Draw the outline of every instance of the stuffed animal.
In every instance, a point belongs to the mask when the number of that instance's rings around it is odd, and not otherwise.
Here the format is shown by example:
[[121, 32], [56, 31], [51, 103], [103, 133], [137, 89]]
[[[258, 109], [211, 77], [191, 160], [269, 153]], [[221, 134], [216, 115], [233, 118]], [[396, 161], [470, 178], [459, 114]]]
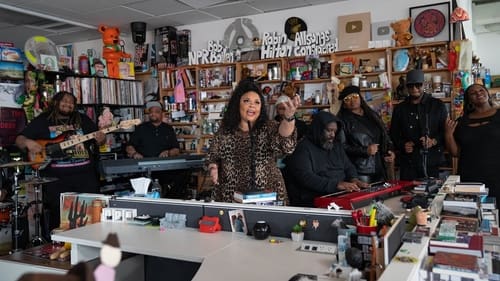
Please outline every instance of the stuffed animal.
[[102, 57], [106, 60], [107, 64], [108, 72], [108, 76], [112, 78], [119, 78], [119, 63], [122, 58], [131, 58], [131, 55], [121, 50], [120, 41], [119, 37], [120, 33], [119, 29], [116, 27], [110, 27], [101, 25], [97, 28], [102, 34], [102, 40], [104, 44], [103, 49], [103, 53]]
[[413, 38], [413, 36], [409, 31], [409, 29], [411, 25], [411, 18], [406, 18], [408, 19], [404, 19], [394, 22], [393, 21], [390, 25], [393, 30], [394, 30], [394, 35], [393, 33], [392, 37], [396, 42], [396, 47], [412, 45], [411, 44], [411, 42]]
[[336, 114], [340, 111], [341, 104], [338, 100], [339, 94], [344, 88], [345, 86], [343, 82], [341, 82], [341, 80], [334, 76], [331, 77], [331, 82], [326, 84], [326, 86], [327, 94], [330, 105], [330, 112], [334, 114]]

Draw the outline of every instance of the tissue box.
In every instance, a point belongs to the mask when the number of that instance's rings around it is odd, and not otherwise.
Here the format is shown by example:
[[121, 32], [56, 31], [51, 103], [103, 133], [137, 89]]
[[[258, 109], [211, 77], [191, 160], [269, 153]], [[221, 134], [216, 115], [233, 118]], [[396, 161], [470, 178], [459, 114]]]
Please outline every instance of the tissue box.
[[186, 227], [186, 224], [187, 218], [186, 214], [168, 213], [167, 211], [164, 218], [160, 219], [160, 228], [161, 230], [168, 229], [181, 229]]

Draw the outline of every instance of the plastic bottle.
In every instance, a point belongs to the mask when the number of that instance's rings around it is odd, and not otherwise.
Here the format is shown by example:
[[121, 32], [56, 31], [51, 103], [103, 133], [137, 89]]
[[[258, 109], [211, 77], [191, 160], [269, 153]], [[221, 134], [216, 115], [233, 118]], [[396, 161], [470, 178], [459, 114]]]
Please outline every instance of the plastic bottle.
[[161, 186], [158, 179], [154, 179], [151, 189], [153, 199], [154, 198], [160, 198], [161, 188]]
[[491, 86], [491, 78], [490, 69], [485, 69], [484, 81], [484, 85], [488, 90]]
[[89, 61], [88, 57], [84, 54], [82, 54], [79, 56], [78, 63], [78, 67], [80, 74], [84, 75], [88, 75], [89, 73]]
[[56, 75], [55, 86], [55, 92], [57, 93], [61, 91], [62, 90], [61, 87], [62, 82], [61, 81], [59, 75]]

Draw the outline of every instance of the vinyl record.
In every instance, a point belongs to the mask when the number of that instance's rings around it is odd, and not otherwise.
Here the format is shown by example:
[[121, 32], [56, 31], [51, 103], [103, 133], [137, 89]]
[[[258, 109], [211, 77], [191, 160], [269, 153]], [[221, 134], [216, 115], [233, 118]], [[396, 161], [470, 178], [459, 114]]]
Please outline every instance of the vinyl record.
[[300, 18], [296, 17], [291, 17], [286, 20], [285, 25], [285, 33], [287, 34], [287, 38], [290, 40], [295, 41], [296, 32], [297, 33], [303, 31], [307, 31], [307, 26], [305, 22]]
[[440, 33], [441, 33], [445, 26], [446, 22], [445, 15], [441, 11], [434, 9], [427, 9], [418, 14], [414, 21], [414, 25], [415, 31], [419, 36], [426, 38], [430, 38], [434, 37]]
[[57, 61], [59, 61], [59, 57], [56, 46], [51, 40], [43, 36], [33, 36], [26, 41], [24, 49], [26, 57], [30, 64], [37, 68], [41, 63], [40, 55], [56, 56]]

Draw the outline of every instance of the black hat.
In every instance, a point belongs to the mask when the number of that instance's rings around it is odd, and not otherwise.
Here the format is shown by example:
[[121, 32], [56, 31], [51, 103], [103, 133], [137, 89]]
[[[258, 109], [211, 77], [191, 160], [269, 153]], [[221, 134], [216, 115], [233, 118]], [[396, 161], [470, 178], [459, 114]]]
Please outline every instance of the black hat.
[[414, 84], [418, 83], [422, 84], [424, 81], [424, 74], [422, 70], [418, 69], [412, 69], [412, 70], [408, 72], [406, 78], [407, 76], [406, 84]]
[[108, 245], [115, 248], [119, 248], [120, 246], [117, 234], [115, 233], [109, 233], [107, 237], [103, 242], [103, 244]]
[[356, 86], [351, 86], [353, 85], [346, 87], [340, 92], [338, 99], [341, 100], [342, 100], [349, 95], [354, 93], [359, 94], [360, 94], [360, 88]]

